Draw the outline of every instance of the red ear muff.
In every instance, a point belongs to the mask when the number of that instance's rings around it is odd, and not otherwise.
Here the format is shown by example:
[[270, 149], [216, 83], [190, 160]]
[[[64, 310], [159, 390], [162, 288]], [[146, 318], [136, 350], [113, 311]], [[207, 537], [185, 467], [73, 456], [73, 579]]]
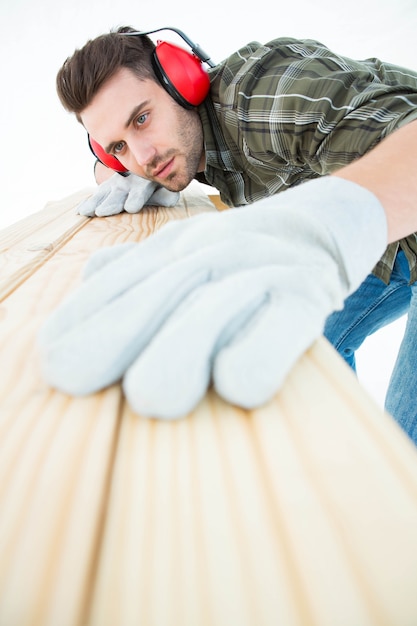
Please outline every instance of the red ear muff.
[[127, 173], [128, 171], [120, 162], [116, 157], [105, 152], [104, 148], [93, 139], [92, 137], [88, 136], [89, 145], [91, 150], [98, 160], [106, 166], [121, 174]]
[[209, 77], [199, 58], [181, 47], [165, 41], [158, 41], [152, 59], [155, 72], [162, 85], [177, 102], [186, 108], [190, 108], [201, 104], [208, 94], [210, 87], [210, 82]]
[[167, 92], [180, 104], [186, 108], [191, 108], [200, 105], [208, 94], [210, 87], [210, 82], [208, 74], [202, 65], [204, 63], [211, 67], [215, 67], [215, 64], [201, 46], [195, 43], [182, 31], [173, 27], [164, 27], [146, 31], [132, 31], [119, 33], [123, 36], [143, 36], [166, 30], [173, 31], [178, 35], [190, 46], [192, 53], [174, 44], [163, 41], [158, 41], [152, 57], [153, 68], [158, 79]]

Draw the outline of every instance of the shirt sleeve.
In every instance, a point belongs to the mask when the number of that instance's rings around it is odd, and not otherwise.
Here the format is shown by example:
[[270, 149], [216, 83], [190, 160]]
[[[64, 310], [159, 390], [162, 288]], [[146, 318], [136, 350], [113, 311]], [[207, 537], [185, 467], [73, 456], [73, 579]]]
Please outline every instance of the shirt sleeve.
[[222, 92], [216, 101], [221, 102], [228, 129], [235, 143], [250, 162], [279, 171], [287, 187], [306, 178], [330, 173], [363, 155], [394, 129], [417, 118], [417, 74], [409, 70], [374, 59], [357, 61], [335, 54], [318, 42], [307, 40], [277, 39], [264, 46], [253, 45], [242, 64], [242, 53], [238, 53], [240, 65], [238, 72], [232, 65], [224, 68]]

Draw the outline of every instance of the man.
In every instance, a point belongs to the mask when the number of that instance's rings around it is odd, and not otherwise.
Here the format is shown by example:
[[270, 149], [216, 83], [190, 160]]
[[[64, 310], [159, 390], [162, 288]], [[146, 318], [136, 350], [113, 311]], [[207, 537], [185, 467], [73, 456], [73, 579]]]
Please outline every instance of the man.
[[[71, 393], [88, 393], [122, 378], [126, 395], [136, 411], [153, 416], [175, 418], [192, 409], [212, 380], [220, 396], [243, 407], [257, 406], [271, 397], [296, 359], [321, 332], [330, 312], [324, 333], [354, 368], [354, 351], [369, 334], [409, 310], [409, 322], [387, 398], [387, 408], [417, 442], [417, 411], [414, 397], [415, 305], [409, 306], [415, 292], [417, 248], [415, 199], [417, 192], [417, 73], [375, 60], [356, 62], [333, 53], [317, 42], [279, 39], [265, 45], [251, 43], [209, 71], [211, 93], [194, 107], [178, 101], [155, 74], [154, 45], [146, 36], [132, 36], [126, 27], [90, 42], [65, 62], [57, 77], [58, 93], [65, 108], [75, 113], [93, 141], [131, 173], [126, 178], [97, 165], [98, 191], [79, 211], [86, 215], [109, 215], [122, 210], [137, 211], [163, 187], [167, 205], [195, 178], [216, 186], [227, 205], [251, 207], [174, 225], [134, 249], [111, 249], [91, 262], [87, 283], [47, 324], [42, 335], [45, 377], [54, 385]], [[117, 315], [122, 316], [126, 335], [111, 334]], [[108, 347], [103, 349], [103, 337], [108, 337]], [[155, 327], [147, 332], [150, 319]]]

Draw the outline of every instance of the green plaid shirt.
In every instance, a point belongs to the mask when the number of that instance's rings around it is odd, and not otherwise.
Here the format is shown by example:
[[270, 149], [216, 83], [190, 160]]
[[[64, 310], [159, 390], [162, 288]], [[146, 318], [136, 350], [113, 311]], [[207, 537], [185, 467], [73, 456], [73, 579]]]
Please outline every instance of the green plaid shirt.
[[[210, 71], [211, 85], [210, 97], [198, 108], [203, 125], [206, 156], [205, 181], [218, 189], [224, 202], [231, 206], [242, 206], [319, 176], [329, 174], [364, 154], [391, 132], [417, 118], [417, 73], [374, 59], [357, 61], [337, 55], [317, 41], [282, 38], [262, 45], [254, 41], [236, 52]], [[389, 246], [373, 272], [388, 284], [399, 245], [404, 251], [409, 261], [412, 283], [417, 279], [417, 236], [413, 235]]]

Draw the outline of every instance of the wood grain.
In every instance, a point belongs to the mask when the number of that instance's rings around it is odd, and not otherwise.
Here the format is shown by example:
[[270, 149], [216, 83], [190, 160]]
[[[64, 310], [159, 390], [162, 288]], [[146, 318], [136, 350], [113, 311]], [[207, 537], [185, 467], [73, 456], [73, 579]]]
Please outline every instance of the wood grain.
[[75, 399], [50, 389], [42, 380], [35, 337], [45, 317], [80, 281], [83, 264], [94, 249], [127, 241], [139, 241], [169, 221], [214, 208], [196, 188], [187, 191], [175, 210], [147, 208], [138, 214], [88, 219], [76, 215], [74, 207], [85, 192], [52, 204], [20, 226], [0, 233], [3, 289], [0, 307], [0, 594], [0, 626], [329, 626], [414, 626], [417, 622], [417, 459], [415, 449], [389, 416], [378, 409], [331, 347], [322, 338], [298, 361], [280, 393], [264, 408], [246, 412], [221, 401], [212, 390], [189, 416], [173, 423], [142, 418], [129, 410], [118, 384], [93, 396]]

